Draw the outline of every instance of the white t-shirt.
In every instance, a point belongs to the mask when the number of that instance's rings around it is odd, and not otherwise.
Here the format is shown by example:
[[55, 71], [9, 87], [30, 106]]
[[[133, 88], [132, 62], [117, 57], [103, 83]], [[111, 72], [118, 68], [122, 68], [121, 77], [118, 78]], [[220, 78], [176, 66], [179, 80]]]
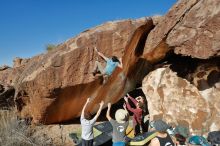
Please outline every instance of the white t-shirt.
[[85, 117], [83, 117], [82, 114], [80, 120], [82, 129], [82, 133], [81, 135], [82, 139], [86, 140], [90, 140], [94, 138], [93, 129], [93, 127], [96, 121], [95, 116], [93, 119], [89, 120], [85, 119]]

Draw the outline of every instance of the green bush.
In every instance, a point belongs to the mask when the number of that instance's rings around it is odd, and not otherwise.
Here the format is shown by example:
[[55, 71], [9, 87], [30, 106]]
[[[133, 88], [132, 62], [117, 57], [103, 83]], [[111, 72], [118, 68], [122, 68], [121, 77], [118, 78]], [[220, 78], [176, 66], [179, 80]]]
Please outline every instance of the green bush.
[[49, 51], [50, 51], [56, 48], [56, 45], [52, 44], [47, 44], [46, 46], [46, 50]]

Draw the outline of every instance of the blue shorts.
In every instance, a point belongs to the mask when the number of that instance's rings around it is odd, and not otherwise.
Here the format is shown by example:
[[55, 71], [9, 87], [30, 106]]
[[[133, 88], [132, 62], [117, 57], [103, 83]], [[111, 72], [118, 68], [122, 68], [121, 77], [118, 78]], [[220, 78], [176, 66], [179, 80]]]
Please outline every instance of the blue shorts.
[[113, 142], [113, 146], [126, 146], [126, 143], [124, 142]]

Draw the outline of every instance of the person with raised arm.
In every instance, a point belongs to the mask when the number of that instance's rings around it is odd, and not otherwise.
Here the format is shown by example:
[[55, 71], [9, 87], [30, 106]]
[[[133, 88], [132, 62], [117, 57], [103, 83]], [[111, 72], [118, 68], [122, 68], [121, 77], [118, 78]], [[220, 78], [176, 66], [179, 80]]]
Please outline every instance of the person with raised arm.
[[[144, 127], [143, 116], [143, 114], [142, 103], [139, 102], [128, 94], [127, 93], [127, 98], [125, 95], [124, 100], [125, 100], [126, 106], [128, 110], [129, 111], [133, 113], [133, 123], [134, 135], [136, 136], [141, 133], [141, 128], [143, 132]], [[132, 108], [129, 103], [128, 100], [129, 98], [135, 106], [135, 108]]]
[[93, 142], [94, 136], [93, 131], [93, 127], [101, 112], [102, 108], [104, 104], [104, 102], [102, 101], [98, 104], [100, 105], [98, 111], [94, 117], [92, 119], [92, 115], [88, 112], [85, 112], [85, 110], [87, 106], [90, 101], [90, 98], [88, 98], [84, 106], [83, 107], [80, 119], [80, 121], [82, 129], [81, 137], [82, 139], [82, 146], [93, 146]]
[[112, 136], [113, 146], [124, 146], [126, 145], [125, 138], [126, 134], [126, 130], [128, 126], [129, 122], [128, 123], [129, 115], [127, 111], [128, 110], [122, 109], [118, 109], [115, 114], [115, 119], [117, 120], [112, 119], [110, 115], [111, 105], [111, 103], [108, 103], [108, 107], [106, 115], [107, 118], [110, 122], [113, 128]]

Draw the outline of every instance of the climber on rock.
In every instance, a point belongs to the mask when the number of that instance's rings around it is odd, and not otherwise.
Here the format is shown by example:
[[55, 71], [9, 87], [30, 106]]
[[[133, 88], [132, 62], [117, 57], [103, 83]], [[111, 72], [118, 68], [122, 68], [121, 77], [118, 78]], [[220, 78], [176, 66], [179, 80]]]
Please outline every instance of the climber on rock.
[[102, 75], [100, 76], [103, 76], [103, 83], [105, 83], [107, 78], [112, 74], [116, 67], [118, 67], [122, 68], [122, 63], [121, 59], [119, 59], [115, 56], [113, 56], [110, 58], [107, 57], [103, 54], [97, 50], [96, 46], [94, 49], [98, 54], [100, 56], [105, 60], [106, 64], [106, 65], [104, 68], [100, 62], [96, 61], [95, 64], [93, 72], [93, 76], [96, 76], [98, 73]]

